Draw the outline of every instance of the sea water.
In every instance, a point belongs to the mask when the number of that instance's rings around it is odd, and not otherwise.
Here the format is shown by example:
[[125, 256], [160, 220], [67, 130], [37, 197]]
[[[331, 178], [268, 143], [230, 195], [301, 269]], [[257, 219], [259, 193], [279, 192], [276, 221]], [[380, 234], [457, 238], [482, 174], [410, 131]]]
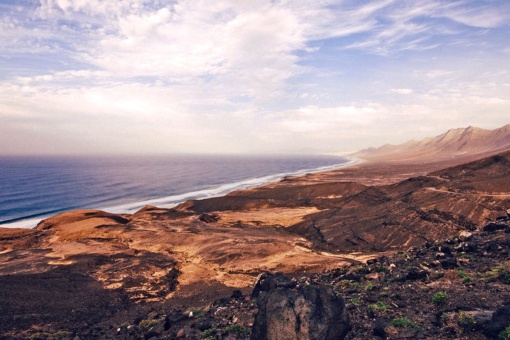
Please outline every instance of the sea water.
[[0, 157], [0, 227], [34, 227], [43, 218], [57, 213], [75, 209], [100, 209], [115, 213], [132, 213], [147, 205], [155, 205], [159, 207], [171, 207], [190, 199], [197, 199], [223, 195], [234, 190], [251, 187], [278, 180], [287, 175], [296, 175], [342, 167], [354, 161], [352, 159], [336, 156], [249, 156], [169, 155], [168, 156], [62, 157]]

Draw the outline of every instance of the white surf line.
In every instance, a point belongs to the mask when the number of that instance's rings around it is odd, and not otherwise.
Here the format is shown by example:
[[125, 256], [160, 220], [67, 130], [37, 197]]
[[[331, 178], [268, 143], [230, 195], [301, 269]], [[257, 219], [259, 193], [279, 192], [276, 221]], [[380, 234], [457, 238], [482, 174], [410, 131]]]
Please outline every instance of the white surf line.
[[[308, 169], [303, 169], [291, 172], [282, 173], [254, 178], [231, 183], [222, 184], [215, 187], [169, 196], [157, 198], [120, 205], [106, 207], [90, 208], [113, 213], [133, 213], [148, 205], [152, 205], [164, 208], [172, 208], [191, 199], [203, 199], [223, 196], [233, 191], [253, 188], [280, 180], [287, 176], [297, 176], [309, 173], [314, 173], [338, 169], [362, 162], [361, 160], [353, 157], [343, 156], [348, 161], [345, 163], [337, 164]], [[46, 218], [56, 215], [57, 214], [44, 215], [39, 218], [28, 219], [0, 225], [0, 228], [35, 228], [39, 222]]]

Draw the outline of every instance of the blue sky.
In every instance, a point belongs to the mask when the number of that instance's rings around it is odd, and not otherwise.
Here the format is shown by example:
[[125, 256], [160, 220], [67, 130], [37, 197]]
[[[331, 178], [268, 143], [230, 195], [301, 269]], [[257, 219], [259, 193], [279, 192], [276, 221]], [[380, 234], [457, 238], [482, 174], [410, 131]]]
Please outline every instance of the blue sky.
[[502, 0], [469, 1], [407, 0], [230, 1], [68, 0], [0, 0], [0, 154], [175, 153], [343, 153], [388, 143], [397, 143], [439, 134], [450, 128], [473, 126], [491, 129], [510, 123], [510, 2]]

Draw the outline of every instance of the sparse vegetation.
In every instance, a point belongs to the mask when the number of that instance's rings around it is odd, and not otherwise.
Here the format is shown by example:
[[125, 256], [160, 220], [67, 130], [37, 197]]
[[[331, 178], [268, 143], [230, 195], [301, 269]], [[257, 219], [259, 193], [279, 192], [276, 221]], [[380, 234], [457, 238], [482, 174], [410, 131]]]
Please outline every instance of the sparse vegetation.
[[350, 301], [353, 305], [357, 305], [356, 306], [361, 304], [361, 302], [362, 302], [360, 298], [352, 298]]
[[459, 276], [461, 279], [462, 283], [468, 283], [472, 282], [472, 281], [471, 277], [467, 275], [464, 271], [460, 270], [458, 272]]
[[239, 335], [244, 334], [248, 334], [249, 332], [249, 330], [244, 326], [238, 323], [236, 323], [226, 327], [223, 331], [223, 333], [228, 334], [235, 334]]
[[484, 276], [488, 277], [490, 279], [499, 280], [503, 283], [508, 284], [510, 284], [510, 264], [509, 262], [505, 262], [495, 267], [491, 270], [486, 272]]
[[498, 340], [510, 340], [510, 326], [507, 327], [499, 333], [498, 338]]
[[149, 330], [150, 328], [154, 326], [162, 320], [158, 319], [146, 319], [148, 320], [144, 320], [140, 321], [139, 326], [141, 328], [145, 330]]
[[395, 319], [391, 320], [390, 325], [391, 326], [398, 328], [411, 329], [420, 329], [420, 327], [408, 319], [404, 317], [401, 317], [397, 318], [393, 318]]
[[441, 291], [434, 294], [431, 299], [434, 304], [439, 305], [446, 303], [447, 300], [448, 302], [448, 295], [444, 292]]
[[373, 283], [371, 282], [369, 282], [365, 285], [364, 290], [366, 291], [370, 291], [374, 289], [375, 287]]
[[211, 328], [201, 332], [200, 336], [201, 335], [204, 339], [210, 340], [208, 339], [215, 339], [216, 328]]
[[60, 339], [65, 339], [70, 337], [74, 334], [73, 333], [66, 331], [59, 331], [55, 333], [40, 332], [32, 335], [31, 334], [30, 338], [31, 340], [35, 340]]
[[458, 315], [457, 317], [457, 321], [458, 325], [462, 327], [465, 331], [471, 331], [476, 324], [476, 322], [475, 318], [471, 315], [465, 312], [461, 311]]
[[389, 307], [385, 302], [379, 301], [376, 303], [368, 306], [368, 309], [372, 311], [383, 311], [383, 312], [390, 309], [390, 305]]

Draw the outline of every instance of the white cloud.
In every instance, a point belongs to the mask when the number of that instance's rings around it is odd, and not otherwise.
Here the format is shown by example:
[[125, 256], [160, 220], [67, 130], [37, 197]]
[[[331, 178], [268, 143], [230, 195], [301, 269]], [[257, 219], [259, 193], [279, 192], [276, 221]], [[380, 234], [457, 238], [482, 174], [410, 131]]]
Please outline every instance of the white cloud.
[[[397, 133], [411, 135], [416, 124], [423, 131], [446, 129], [468, 120], [470, 125], [497, 124], [509, 109], [508, 76], [508, 58], [484, 60], [495, 48], [493, 27], [505, 28], [509, 12], [507, 7], [485, 3], [469, 10], [469, 1], [350, 1], [324, 0], [311, 2], [303, 0], [282, 1], [193, 0], [168, 2], [141, 0], [110, 1], [94, 0], [41, 0], [41, 4], [24, 12], [7, 5], [0, 14], [0, 46], [5, 53], [0, 60], [1, 79], [0, 90], [0, 141], [14, 140], [12, 131], [27, 138], [22, 144], [38, 148], [45, 137], [69, 151], [91, 148], [103, 150], [204, 151], [240, 152], [255, 149], [259, 151], [315, 148], [319, 150], [338, 151], [346, 137], [350, 143], [349, 150], [377, 143], [379, 137], [397, 138], [395, 126], [403, 127]], [[30, 142], [32, 134], [41, 137]], [[509, 50], [500, 44], [496, 49]]]
[[401, 94], [410, 94], [414, 92], [412, 89], [406, 88], [398, 88], [396, 89], [391, 89], [390, 91], [394, 93]]

